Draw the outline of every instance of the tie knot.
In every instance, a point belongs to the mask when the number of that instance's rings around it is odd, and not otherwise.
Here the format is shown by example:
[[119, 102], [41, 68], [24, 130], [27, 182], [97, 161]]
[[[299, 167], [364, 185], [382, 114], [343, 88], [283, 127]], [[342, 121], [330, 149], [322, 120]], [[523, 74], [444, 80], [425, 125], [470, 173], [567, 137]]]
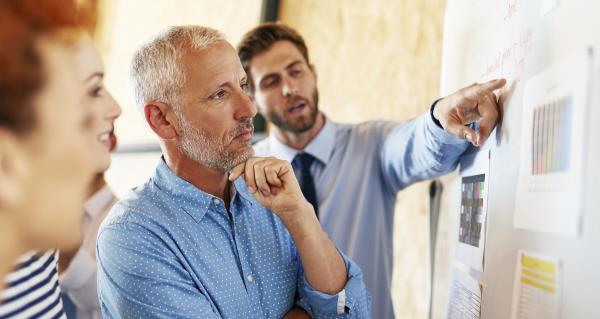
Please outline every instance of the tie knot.
[[315, 157], [307, 153], [298, 153], [294, 158], [292, 162], [292, 163], [296, 163], [302, 170], [307, 169], [308, 169], [315, 159]]

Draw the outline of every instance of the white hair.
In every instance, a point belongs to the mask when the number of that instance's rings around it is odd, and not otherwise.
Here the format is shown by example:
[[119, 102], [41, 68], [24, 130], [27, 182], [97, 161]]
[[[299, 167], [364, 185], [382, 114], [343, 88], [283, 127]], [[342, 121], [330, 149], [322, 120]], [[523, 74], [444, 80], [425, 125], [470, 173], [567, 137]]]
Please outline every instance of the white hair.
[[153, 36], [135, 52], [131, 65], [130, 76], [136, 108], [143, 114], [143, 109], [146, 103], [153, 101], [165, 103], [176, 109], [179, 102], [177, 97], [186, 80], [181, 61], [182, 57], [191, 50], [198, 50], [220, 41], [226, 41], [224, 34], [217, 30], [202, 26], [173, 26]]

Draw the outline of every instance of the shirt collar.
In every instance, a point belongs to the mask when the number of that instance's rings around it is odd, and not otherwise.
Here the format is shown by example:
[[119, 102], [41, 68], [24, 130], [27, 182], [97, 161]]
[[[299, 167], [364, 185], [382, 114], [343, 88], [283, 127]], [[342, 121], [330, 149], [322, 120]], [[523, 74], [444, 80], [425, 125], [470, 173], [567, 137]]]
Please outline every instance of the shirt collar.
[[[323, 115], [324, 117], [324, 126], [303, 151], [313, 156], [326, 165], [328, 162], [333, 151], [335, 143], [335, 125]], [[299, 152], [299, 151], [288, 146], [276, 138], [274, 134], [270, 134], [268, 138], [272, 153], [276, 157], [291, 162]]]
[[88, 198], [84, 204], [84, 210], [86, 215], [93, 219], [106, 209], [107, 205], [111, 203], [114, 197], [112, 192], [109, 186], [105, 185], [98, 191]]
[[[166, 163], [162, 157], [153, 176], [154, 183], [159, 189], [167, 193], [180, 207], [194, 218], [198, 223], [202, 218], [210, 207], [216, 205], [214, 199], [221, 200], [216, 197], [203, 191], [187, 181], [176, 175]], [[253, 206], [255, 202], [254, 198], [245, 185], [244, 179], [240, 177], [232, 185], [232, 202], [236, 200], [238, 196], [249, 202]]]

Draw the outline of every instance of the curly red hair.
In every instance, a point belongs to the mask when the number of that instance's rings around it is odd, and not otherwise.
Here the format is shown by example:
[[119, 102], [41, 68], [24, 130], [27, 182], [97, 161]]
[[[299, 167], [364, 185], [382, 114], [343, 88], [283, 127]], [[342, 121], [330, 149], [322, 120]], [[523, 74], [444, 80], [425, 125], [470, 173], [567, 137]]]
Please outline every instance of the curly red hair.
[[68, 44], [73, 43], [81, 32], [90, 31], [93, 25], [93, 20], [89, 8], [81, 5], [74, 0], [0, 0], [0, 55], [0, 126], [20, 134], [28, 132], [35, 124], [35, 113], [31, 103], [32, 99], [45, 83], [43, 61], [37, 46], [38, 41], [41, 37], [48, 36], [54, 37]]

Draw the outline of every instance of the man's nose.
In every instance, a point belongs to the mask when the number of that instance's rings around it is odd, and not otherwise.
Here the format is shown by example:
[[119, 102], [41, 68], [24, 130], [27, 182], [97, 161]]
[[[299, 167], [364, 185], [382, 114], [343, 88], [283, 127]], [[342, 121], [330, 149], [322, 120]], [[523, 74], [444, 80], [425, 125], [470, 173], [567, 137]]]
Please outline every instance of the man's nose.
[[290, 77], [286, 76], [285, 75], [282, 79], [282, 84], [283, 82], [282, 88], [282, 92], [283, 96], [287, 97], [298, 94], [298, 90], [296, 84]]
[[258, 111], [256, 106], [254, 102], [251, 97], [247, 94], [243, 92], [244, 93], [240, 94], [239, 101], [235, 104], [237, 104], [237, 109], [235, 115], [236, 120], [243, 121], [248, 121], [246, 120], [251, 119], [256, 115]]

